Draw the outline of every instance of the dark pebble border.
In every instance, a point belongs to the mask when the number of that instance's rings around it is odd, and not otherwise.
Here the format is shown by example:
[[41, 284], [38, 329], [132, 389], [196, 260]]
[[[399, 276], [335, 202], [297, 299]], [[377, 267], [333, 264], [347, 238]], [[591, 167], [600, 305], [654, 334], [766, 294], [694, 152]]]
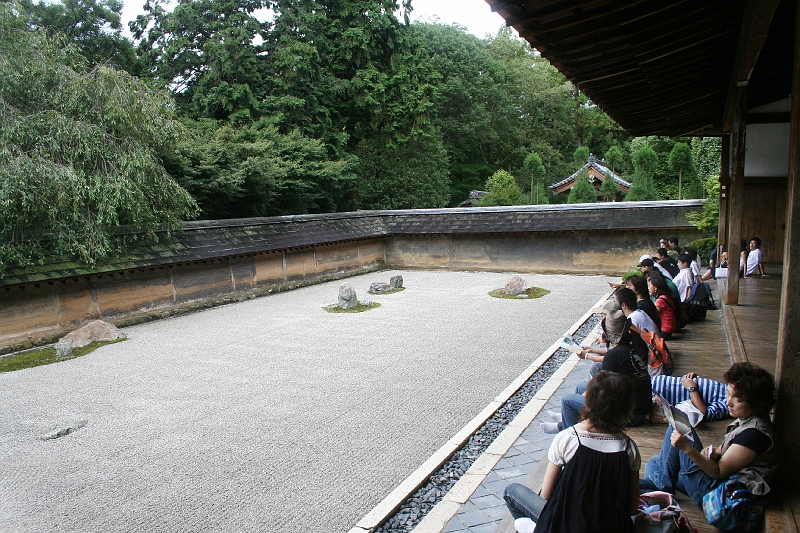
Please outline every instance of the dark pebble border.
[[[377, 529], [375, 533], [406, 533], [412, 531], [424, 517], [448, 492], [513, 419], [528, 403], [572, 353], [560, 347], [468, 440], [429, 478], [428, 482], [411, 495], [387, 521]], [[578, 342], [582, 342], [594, 329], [600, 321], [600, 314], [593, 314], [578, 329], [572, 337]]]

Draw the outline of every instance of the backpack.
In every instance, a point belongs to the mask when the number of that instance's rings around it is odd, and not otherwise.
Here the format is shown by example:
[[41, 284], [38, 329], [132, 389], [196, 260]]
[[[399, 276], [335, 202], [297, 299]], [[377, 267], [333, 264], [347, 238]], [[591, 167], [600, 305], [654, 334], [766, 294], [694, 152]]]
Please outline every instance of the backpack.
[[674, 367], [674, 363], [672, 355], [663, 338], [656, 333], [648, 330], [640, 330], [637, 326], [630, 325], [630, 331], [638, 335], [646, 345], [648, 350], [648, 372], [650, 376], [665, 375], [672, 375]]
[[687, 308], [690, 321], [700, 321], [705, 320], [707, 310], [713, 310], [717, 308], [711, 296], [711, 290], [708, 283], [700, 282], [695, 282], [692, 287], [690, 295], [686, 302], [688, 309]]

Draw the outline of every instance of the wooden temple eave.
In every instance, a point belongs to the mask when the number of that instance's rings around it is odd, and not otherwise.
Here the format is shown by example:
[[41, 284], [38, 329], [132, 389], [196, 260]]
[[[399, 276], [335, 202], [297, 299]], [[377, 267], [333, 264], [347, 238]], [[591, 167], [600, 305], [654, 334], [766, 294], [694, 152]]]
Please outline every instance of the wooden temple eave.
[[748, 0], [741, 26], [724, 113], [725, 131], [730, 131], [732, 127], [737, 105], [737, 88], [749, 85], [750, 79], [761, 51], [766, 42], [769, 30], [780, 0]]

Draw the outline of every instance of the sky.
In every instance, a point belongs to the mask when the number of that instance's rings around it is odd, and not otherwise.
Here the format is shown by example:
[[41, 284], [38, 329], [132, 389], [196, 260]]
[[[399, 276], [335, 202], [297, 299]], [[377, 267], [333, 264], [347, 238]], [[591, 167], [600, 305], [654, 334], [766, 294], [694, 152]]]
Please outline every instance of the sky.
[[[449, 24], [456, 23], [467, 28], [469, 32], [481, 38], [485, 37], [486, 33], [495, 34], [504, 23], [502, 17], [491, 11], [488, 4], [483, 0], [412, 0], [413, 11], [411, 15], [412, 20], [428, 21], [438, 19], [440, 23]], [[135, 18], [142, 10], [143, 0], [125, 0], [122, 13], [123, 25], [127, 35], [127, 23]]]

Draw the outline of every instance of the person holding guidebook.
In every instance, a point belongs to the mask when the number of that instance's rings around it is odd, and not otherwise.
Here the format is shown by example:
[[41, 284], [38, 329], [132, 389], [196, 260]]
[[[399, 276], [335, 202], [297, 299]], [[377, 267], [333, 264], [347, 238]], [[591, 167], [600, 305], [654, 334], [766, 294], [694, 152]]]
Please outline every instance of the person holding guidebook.
[[738, 363], [731, 366], [724, 374], [724, 380], [727, 385], [727, 405], [730, 415], [736, 419], [729, 427], [721, 445], [704, 448], [693, 429], [686, 430], [688, 436], [670, 427], [666, 432], [660, 454], [651, 458], [646, 465], [644, 478], [640, 480], [640, 490], [661, 490], [674, 493], [676, 489], [686, 493], [697, 505], [702, 505], [704, 497], [735, 474], [754, 496], [765, 496], [770, 490], [769, 481], [777, 465], [772, 426], [768, 415], [774, 403], [775, 387], [773, 377], [765, 370], [750, 363]]

